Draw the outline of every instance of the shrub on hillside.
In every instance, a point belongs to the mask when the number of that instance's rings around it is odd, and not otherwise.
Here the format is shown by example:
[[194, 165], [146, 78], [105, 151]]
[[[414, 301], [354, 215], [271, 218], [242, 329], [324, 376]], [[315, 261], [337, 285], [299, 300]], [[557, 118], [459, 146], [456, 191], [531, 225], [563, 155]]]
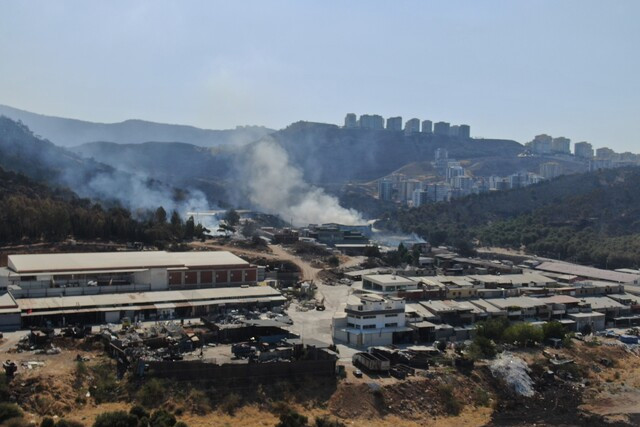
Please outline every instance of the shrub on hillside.
[[138, 427], [138, 418], [134, 415], [131, 414], [124, 411], [115, 411], [113, 412], [106, 412], [98, 416], [94, 422], [93, 427]]
[[4, 402], [0, 402], [0, 422], [3, 422], [13, 418], [19, 418], [23, 416], [23, 413], [19, 406], [13, 403]]

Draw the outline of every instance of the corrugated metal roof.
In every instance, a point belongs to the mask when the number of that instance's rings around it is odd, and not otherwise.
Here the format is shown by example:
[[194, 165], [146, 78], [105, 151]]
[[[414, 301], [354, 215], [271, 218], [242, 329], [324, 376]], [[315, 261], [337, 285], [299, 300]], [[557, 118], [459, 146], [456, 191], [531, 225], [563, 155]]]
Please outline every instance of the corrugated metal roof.
[[556, 273], [567, 274], [619, 283], [632, 283], [640, 280], [640, 275], [636, 275], [600, 269], [568, 263], [552, 262], [544, 262], [535, 268], [539, 270], [555, 272]]
[[82, 296], [31, 298], [17, 299], [17, 303], [21, 310], [76, 309], [91, 307], [119, 307], [126, 310], [128, 305], [143, 305], [169, 303], [187, 302], [193, 305], [198, 301], [224, 299], [260, 297], [282, 296], [276, 289], [266, 286], [238, 288], [215, 288], [181, 291], [160, 291]]
[[137, 268], [169, 268], [215, 266], [229, 265], [248, 266], [248, 262], [227, 251], [202, 251], [180, 252], [152, 251], [134, 251], [130, 252], [73, 253], [33, 254], [8, 255], [8, 267], [19, 274], [40, 273], [55, 273], [62, 272], [66, 273], [79, 271], [136, 269]]

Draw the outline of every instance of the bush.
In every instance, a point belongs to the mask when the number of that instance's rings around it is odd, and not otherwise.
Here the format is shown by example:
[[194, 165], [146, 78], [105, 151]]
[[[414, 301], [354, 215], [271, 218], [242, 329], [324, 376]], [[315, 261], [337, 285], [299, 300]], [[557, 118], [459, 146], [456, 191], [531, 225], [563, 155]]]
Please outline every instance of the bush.
[[21, 417], [17, 417], [19, 418], [13, 418], [6, 420], [3, 424], [2, 422], [2, 427], [32, 427], [32, 425], [28, 421]]
[[152, 414], [150, 420], [150, 427], [173, 427], [176, 423], [176, 419], [174, 415], [163, 409], [159, 409]]
[[566, 336], [566, 331], [565, 326], [560, 323], [561, 322], [553, 321], [547, 323], [542, 326], [543, 335], [545, 340], [554, 339], [562, 339]]
[[497, 342], [501, 340], [504, 332], [509, 326], [509, 321], [505, 318], [497, 318], [493, 319], [490, 319], [476, 324], [476, 336], [483, 337], [493, 341]]
[[315, 427], [345, 427], [347, 426], [343, 423], [335, 419], [332, 419], [327, 416], [324, 416], [320, 417], [316, 417], [315, 420]]
[[40, 427], [55, 427], [55, 422], [52, 418], [48, 417], [44, 417], [41, 422]]
[[488, 393], [483, 389], [479, 387], [477, 387], [474, 393], [474, 402], [476, 406], [483, 407], [488, 407], [490, 404], [490, 397]]
[[19, 406], [13, 403], [1, 402], [0, 405], [0, 423], [10, 419], [15, 418], [21, 418], [23, 415], [23, 413]]
[[328, 265], [332, 267], [338, 267], [340, 263], [339, 259], [337, 256], [333, 255], [334, 256], [330, 256], [327, 260]]
[[9, 386], [7, 382], [7, 380], [5, 376], [0, 376], [0, 402], [4, 402], [9, 400], [11, 395]]
[[280, 415], [279, 423], [275, 427], [304, 427], [308, 426], [308, 418], [292, 410]]
[[149, 408], [155, 408], [164, 403], [166, 397], [165, 394], [166, 387], [160, 379], [152, 378], [147, 381], [140, 389], [137, 394], [137, 398], [142, 405]]
[[236, 410], [241, 406], [242, 400], [240, 395], [234, 393], [230, 393], [223, 399], [219, 406], [219, 408], [221, 411], [230, 415], [234, 415]]
[[139, 405], [133, 405], [130, 410], [129, 408], [129, 413], [135, 417], [139, 419], [142, 418], [149, 418], [149, 412], [141, 406]]
[[61, 419], [56, 423], [55, 427], [84, 427], [84, 426], [81, 422], [71, 420]]
[[138, 423], [138, 418], [134, 415], [128, 413], [124, 411], [115, 411], [113, 412], [106, 412], [99, 415], [94, 422], [93, 427], [137, 427]]
[[177, 422], [174, 426], [175, 427], [187, 427], [189, 426], [185, 423], [181, 421]]
[[190, 407], [191, 412], [201, 415], [203, 415], [210, 411], [211, 409], [207, 395], [201, 390], [193, 388], [189, 393], [186, 400]]
[[526, 323], [518, 323], [508, 327], [503, 333], [502, 340], [507, 343], [517, 345], [521, 347], [527, 347], [531, 344], [537, 342], [542, 342], [544, 338], [542, 328]]
[[462, 410], [462, 405], [457, 399], [454, 394], [453, 387], [451, 386], [442, 384], [438, 387], [437, 391], [440, 398], [444, 407], [445, 412], [450, 415], [459, 415]]
[[92, 395], [97, 403], [116, 401], [118, 398], [118, 394], [119, 388], [115, 371], [115, 367], [113, 364], [105, 363], [92, 367], [92, 371], [94, 378], [94, 388], [92, 391]]
[[471, 358], [475, 360], [482, 359], [488, 359], [493, 358], [496, 354], [496, 347], [494, 343], [489, 339], [483, 336], [477, 335], [474, 339], [473, 343], [469, 347], [468, 351]]

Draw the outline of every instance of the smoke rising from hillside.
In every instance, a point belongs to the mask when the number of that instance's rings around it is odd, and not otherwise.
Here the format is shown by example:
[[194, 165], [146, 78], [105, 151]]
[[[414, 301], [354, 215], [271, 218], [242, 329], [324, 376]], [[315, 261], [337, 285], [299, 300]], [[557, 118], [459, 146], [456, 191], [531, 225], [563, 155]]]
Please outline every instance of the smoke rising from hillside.
[[133, 211], [140, 210], [154, 210], [161, 206], [168, 212], [176, 211], [184, 217], [187, 211], [209, 210], [209, 204], [204, 194], [197, 190], [191, 190], [183, 198], [175, 197], [171, 188], [165, 184], [154, 182], [139, 175], [135, 175], [129, 171], [125, 172], [115, 171], [111, 173], [101, 172], [87, 182], [81, 183], [74, 179], [69, 179], [69, 175], [65, 176], [69, 186], [75, 189], [81, 196], [105, 200], [113, 199], [118, 201], [124, 206]]
[[273, 214], [278, 214], [284, 221], [291, 221], [296, 225], [306, 225], [310, 223], [324, 223], [333, 222], [345, 224], [355, 224], [364, 222], [361, 216], [356, 210], [342, 208], [335, 197], [328, 195], [323, 189], [307, 184], [304, 179], [302, 171], [291, 164], [287, 152], [273, 140], [266, 139], [254, 145], [245, 155], [242, 180], [245, 191], [251, 203], [261, 210]]

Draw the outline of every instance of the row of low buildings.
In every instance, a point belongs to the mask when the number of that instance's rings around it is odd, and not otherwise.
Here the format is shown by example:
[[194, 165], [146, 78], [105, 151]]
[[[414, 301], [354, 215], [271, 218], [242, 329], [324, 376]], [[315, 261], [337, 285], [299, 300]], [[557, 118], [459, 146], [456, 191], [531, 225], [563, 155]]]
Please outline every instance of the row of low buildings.
[[474, 274], [459, 276], [403, 276], [395, 274], [379, 274], [361, 275], [362, 280], [353, 284], [353, 293], [349, 298], [343, 312], [336, 313], [332, 323], [334, 341], [359, 346], [368, 346], [448, 340], [464, 340], [473, 337], [476, 322], [497, 317], [538, 324], [554, 320], [564, 324], [569, 330], [581, 332], [587, 330], [598, 331], [610, 327], [626, 327], [640, 324], [640, 291], [636, 291], [640, 278], [640, 274], [602, 270], [562, 263], [543, 263], [536, 269], [513, 274]]
[[374, 130], [403, 131], [407, 135], [420, 133], [437, 135], [463, 139], [470, 139], [470, 126], [465, 124], [455, 125], [443, 121], [434, 123], [430, 120], [421, 120], [417, 118], [413, 118], [406, 121], [403, 129], [403, 120], [401, 116], [387, 118], [385, 123], [385, 119], [379, 115], [374, 115], [364, 114], [359, 117], [353, 113], [348, 113], [345, 117], [344, 124], [344, 128], [349, 129], [365, 129]]
[[269, 306], [282, 304], [285, 300], [279, 292], [267, 286], [256, 286], [264, 273], [256, 266], [228, 252], [219, 251], [166, 252], [162, 251], [140, 251], [134, 252], [33, 254], [29, 255], [8, 255], [8, 266], [0, 269], [0, 327], [5, 330], [43, 324], [47, 321], [60, 325], [72, 323], [101, 323], [116, 322], [125, 317], [142, 320], [178, 317], [202, 316], [218, 310], [236, 306], [259, 305]]

